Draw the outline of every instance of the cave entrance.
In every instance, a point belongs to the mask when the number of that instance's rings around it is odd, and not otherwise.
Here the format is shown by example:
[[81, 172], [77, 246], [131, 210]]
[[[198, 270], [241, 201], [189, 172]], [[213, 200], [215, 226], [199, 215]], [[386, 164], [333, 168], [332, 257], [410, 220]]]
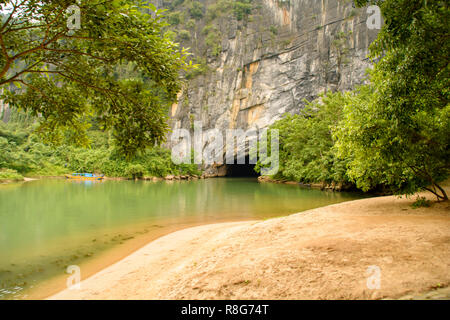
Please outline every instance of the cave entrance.
[[229, 177], [257, 177], [260, 175], [253, 169], [255, 168], [255, 164], [249, 164], [249, 157], [250, 156], [246, 155], [245, 160], [245, 164], [226, 164], [227, 169], [226, 170], [226, 176]]

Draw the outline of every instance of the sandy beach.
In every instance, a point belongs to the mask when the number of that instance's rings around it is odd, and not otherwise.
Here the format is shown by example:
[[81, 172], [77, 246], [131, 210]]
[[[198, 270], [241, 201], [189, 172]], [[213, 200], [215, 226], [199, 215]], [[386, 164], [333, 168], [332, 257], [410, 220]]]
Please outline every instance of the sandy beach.
[[[407, 199], [388, 196], [345, 202], [284, 217], [260, 221], [224, 223], [194, 227], [175, 232], [157, 239], [123, 259], [81, 282], [81, 289], [65, 290], [48, 299], [384, 299], [410, 298], [439, 289], [445, 292], [440, 298], [450, 298], [447, 288], [450, 284], [450, 203], [435, 203], [429, 208], [412, 209], [415, 197]], [[379, 270], [379, 288], [369, 288], [367, 284], [374, 278], [373, 270]], [[432, 199], [431, 195], [423, 194]]]

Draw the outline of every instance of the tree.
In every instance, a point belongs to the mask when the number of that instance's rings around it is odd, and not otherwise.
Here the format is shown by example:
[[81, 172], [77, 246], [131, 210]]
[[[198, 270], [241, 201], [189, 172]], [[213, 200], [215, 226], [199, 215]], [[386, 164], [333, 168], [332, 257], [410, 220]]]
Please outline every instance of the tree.
[[[288, 115], [284, 118], [276, 122], [270, 129], [275, 129], [279, 130], [279, 140], [280, 144], [279, 157], [280, 169], [277, 178], [285, 178], [306, 183], [316, 183], [321, 182], [343, 184], [348, 184], [349, 180], [346, 174], [346, 166], [349, 160], [337, 158], [334, 146], [333, 133], [342, 117], [343, 109], [346, 99], [347, 94], [339, 92], [335, 93], [329, 93], [310, 103], [297, 115]], [[262, 165], [257, 164], [257, 169]]]
[[[140, 150], [163, 141], [167, 129], [166, 118], [166, 106], [175, 100], [180, 87], [179, 74], [180, 69], [188, 69], [185, 49], [181, 50], [161, 31], [165, 25], [160, 11], [145, 1], [118, 0], [108, 1], [99, 0], [83, 1], [77, 8], [72, 0], [12, 0], [0, 2], [3, 17], [0, 29], [0, 86], [6, 90], [1, 98], [18, 108], [22, 108], [42, 117], [42, 123], [39, 130], [48, 141], [61, 142], [65, 132], [69, 131], [77, 144], [88, 144], [86, 131], [90, 117], [96, 117], [104, 129], [111, 130], [119, 148], [125, 154], [131, 156]], [[115, 72], [120, 65], [133, 64], [141, 76], [127, 79], [118, 78]]]
[[201, 19], [203, 17], [204, 13], [204, 5], [201, 3], [197, 1], [193, 1], [190, 5], [189, 8], [189, 12], [191, 17], [197, 20]]
[[379, 60], [370, 74], [371, 86], [361, 89], [358, 95], [354, 95], [346, 107], [344, 120], [337, 134], [338, 146], [341, 156], [352, 156], [348, 174], [365, 190], [377, 184], [386, 184], [391, 186], [394, 192], [401, 194], [411, 194], [421, 189], [429, 190], [440, 200], [448, 200], [447, 192], [438, 184], [449, 177], [450, 169], [450, 107], [449, 58], [450, 54], [449, 27], [450, 12], [446, 1], [400, 0], [370, 1], [358, 0], [357, 5], [378, 4], [384, 17], [385, 23], [377, 39], [370, 47], [371, 58]]
[[338, 78], [337, 83], [336, 90], [338, 90], [341, 84], [342, 80], [342, 68], [350, 62], [350, 60], [348, 56], [350, 51], [348, 46], [348, 42], [349, 36], [353, 33], [350, 31], [347, 33], [341, 31], [336, 34], [331, 44], [331, 49], [335, 52], [336, 58], [336, 65], [337, 70], [336, 70]]

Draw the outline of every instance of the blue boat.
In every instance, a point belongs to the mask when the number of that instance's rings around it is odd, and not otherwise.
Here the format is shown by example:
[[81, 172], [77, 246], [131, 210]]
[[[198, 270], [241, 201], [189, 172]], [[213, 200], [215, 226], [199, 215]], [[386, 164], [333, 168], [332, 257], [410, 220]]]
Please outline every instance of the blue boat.
[[65, 175], [67, 179], [84, 180], [100, 180], [104, 179], [104, 175], [98, 175], [91, 173], [73, 173], [69, 175]]

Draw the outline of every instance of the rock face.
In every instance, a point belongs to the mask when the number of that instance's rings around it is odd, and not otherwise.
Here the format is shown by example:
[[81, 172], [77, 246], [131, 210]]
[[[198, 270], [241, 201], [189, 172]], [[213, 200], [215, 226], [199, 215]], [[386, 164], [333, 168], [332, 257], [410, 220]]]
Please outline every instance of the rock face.
[[[286, 113], [298, 113], [305, 105], [304, 99], [313, 100], [323, 91], [348, 90], [364, 82], [366, 69], [371, 65], [367, 57], [369, 44], [376, 38], [378, 30], [369, 30], [366, 24], [368, 16], [365, 8], [354, 8], [352, 1], [336, 0], [293, 0], [287, 1], [265, 0], [254, 0], [258, 4], [246, 21], [238, 21], [234, 18], [224, 17], [216, 23], [222, 37], [221, 50], [217, 55], [207, 54], [207, 63], [210, 71], [188, 81], [186, 86], [179, 96], [178, 102], [170, 109], [171, 129], [184, 128], [192, 131], [194, 121], [201, 121], [204, 129], [216, 128], [224, 132], [228, 129], [265, 128], [281, 118]], [[211, 2], [202, 1], [207, 7]]]

